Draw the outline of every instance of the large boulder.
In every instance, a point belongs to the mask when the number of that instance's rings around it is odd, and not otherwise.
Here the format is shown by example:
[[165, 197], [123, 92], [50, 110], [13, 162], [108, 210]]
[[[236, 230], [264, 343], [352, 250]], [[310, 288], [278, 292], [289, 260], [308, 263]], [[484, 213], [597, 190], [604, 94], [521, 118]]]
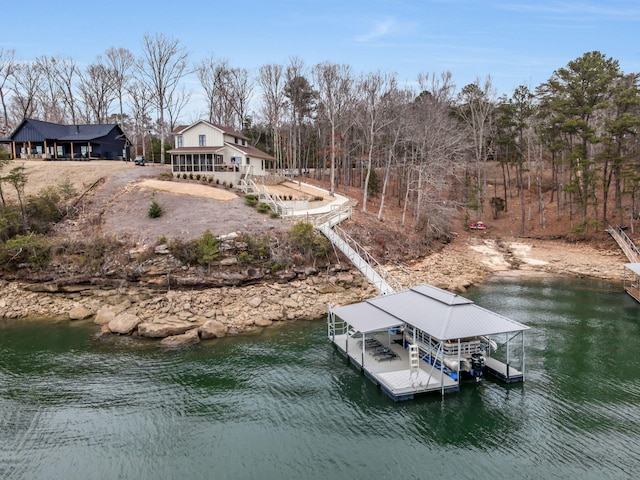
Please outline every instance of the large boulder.
[[93, 322], [100, 325], [108, 325], [115, 318], [116, 314], [112, 309], [112, 307], [105, 305], [99, 309]]
[[135, 315], [128, 313], [124, 313], [119, 315], [118, 315], [112, 320], [108, 323], [108, 327], [110, 331], [114, 333], [125, 334], [130, 334], [142, 321]]
[[171, 336], [183, 334], [189, 330], [194, 328], [194, 326], [191, 322], [185, 321], [168, 321], [159, 323], [145, 322], [138, 325], [138, 335], [143, 337], [158, 338], [163, 338]]
[[74, 306], [69, 312], [69, 316], [71, 320], [82, 320], [86, 319], [94, 313], [89, 309], [83, 306]]
[[227, 332], [227, 326], [220, 322], [213, 319], [208, 320], [199, 327], [200, 336], [202, 339], [215, 338], [220, 338], [225, 336]]
[[171, 347], [178, 347], [190, 345], [195, 344], [201, 342], [198, 333], [198, 328], [192, 328], [192, 329], [183, 334], [170, 336], [162, 339], [160, 343], [164, 346]]

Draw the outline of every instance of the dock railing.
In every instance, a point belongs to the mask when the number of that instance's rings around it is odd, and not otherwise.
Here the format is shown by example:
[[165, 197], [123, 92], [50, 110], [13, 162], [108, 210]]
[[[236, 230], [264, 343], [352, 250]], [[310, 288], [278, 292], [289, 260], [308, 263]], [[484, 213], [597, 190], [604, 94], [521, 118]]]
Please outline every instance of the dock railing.
[[380, 293], [385, 294], [391, 293], [402, 288], [400, 283], [394, 278], [386, 270], [370, 253], [343, 230], [336, 225], [345, 219], [350, 217], [351, 213], [350, 209], [337, 209], [315, 220], [314, 224], [318, 230], [326, 236], [338, 250], [340, 250], [351, 262], [374, 286]]
[[609, 225], [606, 231], [611, 235], [618, 244], [629, 261], [631, 263], [640, 263], [640, 252], [633, 242], [626, 234], [623, 228], [619, 226], [615, 228]]

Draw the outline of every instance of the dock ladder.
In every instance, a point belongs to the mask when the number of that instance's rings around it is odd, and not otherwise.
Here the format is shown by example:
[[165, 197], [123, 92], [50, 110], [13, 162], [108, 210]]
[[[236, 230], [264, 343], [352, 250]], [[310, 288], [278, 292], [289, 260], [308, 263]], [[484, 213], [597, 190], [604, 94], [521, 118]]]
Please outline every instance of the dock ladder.
[[419, 364], [420, 360], [419, 349], [418, 345], [414, 343], [409, 344], [409, 351], [410, 373], [410, 377], [413, 388], [421, 385], [419, 374]]

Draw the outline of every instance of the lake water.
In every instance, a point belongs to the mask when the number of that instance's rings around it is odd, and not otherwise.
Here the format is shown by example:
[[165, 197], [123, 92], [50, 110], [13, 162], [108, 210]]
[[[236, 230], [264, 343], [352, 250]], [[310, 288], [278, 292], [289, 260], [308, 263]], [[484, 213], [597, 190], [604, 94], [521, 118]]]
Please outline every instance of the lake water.
[[220, 339], [182, 350], [163, 350], [156, 342], [126, 337], [94, 338], [98, 327], [86, 322], [0, 321], [0, 478], [7, 479], [419, 479], [436, 478], [479, 479], [598, 479], [637, 478], [640, 473], [640, 306], [621, 291], [621, 285], [562, 279], [506, 279], [476, 287], [466, 296], [487, 308], [533, 327], [526, 333], [526, 383], [508, 386], [492, 381], [463, 385], [460, 392], [447, 395], [443, 401], [438, 394], [399, 404], [391, 401], [340, 356], [327, 339], [324, 319], [268, 329], [259, 336]]

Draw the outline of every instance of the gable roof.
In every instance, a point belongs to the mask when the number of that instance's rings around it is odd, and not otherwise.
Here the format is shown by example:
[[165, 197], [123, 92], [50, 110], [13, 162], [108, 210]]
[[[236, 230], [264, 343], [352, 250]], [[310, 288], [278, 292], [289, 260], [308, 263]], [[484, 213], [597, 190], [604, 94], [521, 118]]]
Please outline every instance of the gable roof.
[[247, 156], [270, 160], [275, 160], [275, 157], [272, 156], [265, 152], [264, 152], [257, 148], [252, 146], [246, 145], [245, 146], [236, 144], [235, 143], [225, 142], [225, 146], [226, 145], [243, 153]]
[[186, 131], [200, 124], [205, 124], [222, 132], [225, 134], [246, 140], [249, 140], [245, 135], [231, 128], [220, 125], [215, 123], [209, 122], [205, 120], [199, 120], [189, 125], [180, 125], [175, 127], [171, 133], [174, 135], [181, 135]]
[[73, 125], [66, 125], [32, 119], [24, 119], [9, 137], [14, 141], [22, 142], [20, 141], [42, 142], [46, 140], [77, 141], [89, 141], [101, 138], [107, 136], [114, 129], [118, 129], [119, 134], [123, 134], [121, 128], [116, 124]]
[[378, 297], [356, 304], [336, 308], [331, 311], [361, 333], [366, 333], [406, 324], [413, 326], [439, 340], [466, 338], [527, 330], [529, 327], [483, 308], [468, 299], [433, 286], [424, 284], [413, 287], [403, 291]]

